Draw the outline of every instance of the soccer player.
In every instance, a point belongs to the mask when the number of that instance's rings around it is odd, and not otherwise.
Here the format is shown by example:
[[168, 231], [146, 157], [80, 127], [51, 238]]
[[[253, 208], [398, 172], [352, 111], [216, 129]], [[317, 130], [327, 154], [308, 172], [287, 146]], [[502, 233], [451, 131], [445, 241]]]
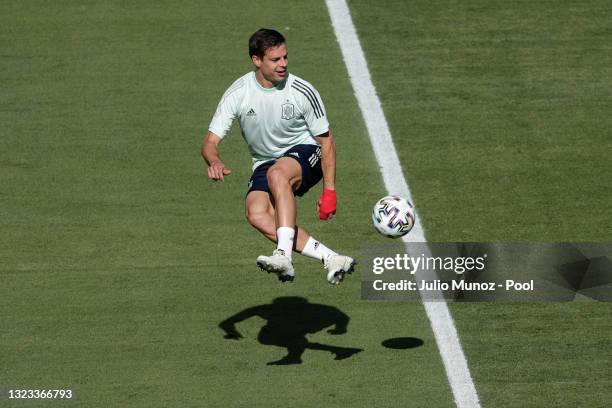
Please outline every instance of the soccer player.
[[246, 197], [246, 216], [250, 224], [278, 246], [271, 256], [258, 256], [256, 265], [270, 273], [275, 273], [282, 282], [293, 281], [292, 250], [323, 262], [329, 283], [338, 285], [355, 266], [354, 258], [338, 254], [309, 235], [307, 231], [295, 225], [297, 214], [295, 196], [302, 196], [323, 178], [323, 192], [317, 204], [320, 220], [329, 220], [336, 211], [335, 175], [336, 159], [334, 136], [329, 128], [325, 108], [319, 94], [309, 82], [289, 73], [287, 47], [283, 35], [273, 29], [260, 29], [249, 38], [249, 54], [255, 69], [235, 81], [224, 94], [219, 103], [202, 146], [202, 155], [208, 165], [208, 179], [221, 182], [232, 173], [220, 158], [219, 145], [230, 129], [234, 119], [238, 119], [245, 140], [251, 152], [253, 168]]

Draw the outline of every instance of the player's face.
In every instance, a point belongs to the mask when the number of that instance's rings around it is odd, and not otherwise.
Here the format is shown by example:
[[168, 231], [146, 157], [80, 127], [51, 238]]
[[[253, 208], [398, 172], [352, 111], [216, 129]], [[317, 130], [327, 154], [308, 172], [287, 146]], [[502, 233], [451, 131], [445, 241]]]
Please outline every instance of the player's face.
[[264, 87], [271, 87], [276, 85], [284, 80], [288, 73], [288, 56], [286, 46], [284, 43], [276, 47], [267, 49], [262, 60], [258, 56], [253, 56], [253, 62], [258, 69], [258, 79]]

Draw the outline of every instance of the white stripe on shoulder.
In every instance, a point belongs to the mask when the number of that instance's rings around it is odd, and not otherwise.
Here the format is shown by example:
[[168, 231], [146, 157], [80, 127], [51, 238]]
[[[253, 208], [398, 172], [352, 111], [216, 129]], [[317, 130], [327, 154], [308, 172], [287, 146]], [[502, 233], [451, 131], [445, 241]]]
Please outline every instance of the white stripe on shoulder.
[[245, 85], [245, 81], [244, 77], [242, 77], [237, 80], [228, 88], [224, 94], [224, 98], [228, 96], [232, 93], [241, 88]]
[[241, 89], [245, 86], [245, 80], [244, 76], [237, 80], [226, 90], [221, 99], [220, 104], [223, 104], [226, 99], [227, 98], [232, 94], [237, 91]]

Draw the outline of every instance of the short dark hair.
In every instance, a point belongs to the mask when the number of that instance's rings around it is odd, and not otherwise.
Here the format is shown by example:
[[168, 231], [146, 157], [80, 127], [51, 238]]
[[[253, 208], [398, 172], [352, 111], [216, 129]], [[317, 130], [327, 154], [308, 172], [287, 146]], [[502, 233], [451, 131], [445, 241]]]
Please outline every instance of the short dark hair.
[[257, 55], [262, 60], [267, 49], [276, 47], [286, 42], [284, 36], [274, 29], [270, 29], [262, 28], [257, 31], [250, 37], [249, 42], [249, 56]]

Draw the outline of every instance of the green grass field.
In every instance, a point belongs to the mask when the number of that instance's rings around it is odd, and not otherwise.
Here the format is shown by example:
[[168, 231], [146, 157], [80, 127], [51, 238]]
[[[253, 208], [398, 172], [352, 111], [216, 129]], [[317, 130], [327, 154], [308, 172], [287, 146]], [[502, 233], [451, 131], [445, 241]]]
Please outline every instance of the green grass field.
[[[246, 44], [249, 35], [262, 26], [278, 27], [288, 38], [291, 71], [313, 82], [323, 97], [338, 144], [339, 212], [332, 222], [319, 222], [314, 211], [317, 189], [300, 200], [299, 223], [331, 247], [359, 257], [364, 244], [384, 241], [372, 229], [369, 214], [373, 203], [385, 192], [324, 2], [220, 2], [2, 2], [0, 9], [0, 306], [0, 406], [48, 406], [49, 402], [8, 400], [8, 389], [73, 389], [76, 407], [316, 406], [453, 407], [453, 399], [429, 322], [419, 303], [379, 303], [360, 300], [359, 272], [340, 287], [330, 287], [319, 264], [296, 257], [297, 282], [284, 286], [255, 268], [255, 258], [274, 249], [244, 219], [243, 201], [251, 163], [237, 126], [220, 150], [233, 174], [223, 183], [209, 183], [198, 149], [220, 96], [234, 79], [251, 69]], [[612, 143], [611, 7], [607, 2], [414, 2], [349, 0], [349, 6], [429, 241], [612, 241], [612, 201], [610, 163]], [[612, 399], [611, 355], [612, 309], [609, 303], [462, 304], [450, 306], [483, 407], [605, 407]], [[285, 349], [260, 343], [256, 338], [265, 321], [256, 316], [238, 324], [243, 340], [225, 340], [217, 324], [235, 314], [288, 295], [336, 308], [351, 318], [346, 335], [333, 336], [322, 330], [307, 337], [311, 342], [364, 349], [360, 354], [337, 362], [329, 352], [307, 350], [299, 366], [267, 366], [284, 355]], [[396, 336], [422, 340], [421, 346], [403, 350], [385, 349], [380, 343]], [[297, 311], [315, 321], [321, 318], [305, 307]]]

